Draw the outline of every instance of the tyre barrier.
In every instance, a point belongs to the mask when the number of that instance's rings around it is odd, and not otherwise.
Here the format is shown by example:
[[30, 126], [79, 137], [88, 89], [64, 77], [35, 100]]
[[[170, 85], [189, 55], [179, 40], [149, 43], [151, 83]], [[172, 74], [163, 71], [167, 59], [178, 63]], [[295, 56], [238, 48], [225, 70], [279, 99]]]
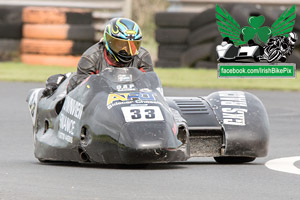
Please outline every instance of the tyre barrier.
[[[211, 8], [208, 8], [200, 13], [172, 12], [160, 12], [155, 14], [155, 21], [157, 28], [155, 34], [155, 40], [159, 43], [158, 50], [158, 59], [155, 63], [155, 67], [183, 67], [187, 66], [197, 68], [212, 68], [217, 69], [217, 59], [216, 46], [222, 42], [222, 37], [219, 32], [216, 21], [216, 14], [215, 7]], [[249, 26], [248, 19], [251, 16], [256, 16], [263, 15], [265, 19], [264, 25], [271, 26], [285, 10], [285, 9], [290, 7], [286, 6], [284, 10], [278, 6], [265, 6], [245, 4], [221, 4], [220, 6], [226, 9], [235, 20], [239, 23], [241, 27], [245, 26]], [[292, 62], [300, 65], [300, 40], [297, 40], [293, 54], [289, 56], [286, 62]], [[296, 15], [294, 30], [300, 38], [300, 11]]]
[[13, 60], [17, 57], [18, 57], [20, 53], [19, 48], [20, 50], [20, 40], [22, 37], [22, 8], [20, 7], [15, 7], [7, 6], [5, 7], [0, 7], [0, 61], [4, 61]]
[[23, 37], [26, 38], [34, 39], [65, 40], [70, 40], [89, 41], [93, 41], [95, 31], [92, 25], [79, 25], [59, 24], [25, 24], [23, 27]]
[[13, 60], [17, 57], [19, 56], [20, 52], [20, 40], [18, 39], [0, 39], [0, 60], [4, 61]]
[[47, 7], [26, 7], [23, 11], [23, 21], [24, 23], [35, 24], [90, 24], [93, 22], [92, 13], [88, 11], [80, 9], [59, 8]]
[[22, 51], [21, 59], [23, 63], [44, 65], [73, 66], [73, 67], [77, 66], [80, 57], [84, 51], [94, 44], [95, 30], [92, 24], [92, 15], [90, 11], [78, 9], [43, 7], [26, 7], [23, 11], [23, 22], [25, 23], [23, 26], [23, 38], [21, 42], [21, 53]]
[[39, 65], [56, 66], [63, 66], [72, 67], [77, 66], [78, 62], [79, 62], [80, 56], [62, 55], [50, 55], [32, 54], [23, 54], [25, 53], [21, 54], [21, 59], [23, 63], [35, 65]]
[[155, 16], [155, 22], [157, 26], [162, 27], [168, 27], [166, 28], [174, 27], [178, 28], [180, 27], [182, 28], [189, 27], [190, 21], [195, 15], [195, 13], [185, 12], [178, 13], [176, 12], [157, 12]]
[[28, 54], [34, 54], [55, 55], [80, 55], [94, 43], [90, 42], [86, 42], [67, 40], [48, 40], [28, 39], [23, 39], [21, 43], [21, 48], [23, 53]]

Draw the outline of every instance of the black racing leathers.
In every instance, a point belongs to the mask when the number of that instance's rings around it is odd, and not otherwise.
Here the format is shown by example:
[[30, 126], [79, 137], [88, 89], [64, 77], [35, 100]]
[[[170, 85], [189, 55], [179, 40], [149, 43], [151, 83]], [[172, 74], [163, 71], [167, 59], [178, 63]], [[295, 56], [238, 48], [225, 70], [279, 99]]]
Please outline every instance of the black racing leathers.
[[[78, 64], [77, 71], [77, 73], [70, 79], [69, 84], [67, 90], [69, 92], [72, 90], [86, 78], [91, 74], [103, 71], [105, 68], [114, 66], [109, 65], [105, 58], [104, 51], [105, 45], [104, 47], [104, 42], [100, 41], [92, 46], [84, 52]], [[151, 57], [149, 53], [145, 48], [141, 47], [140, 48], [138, 54], [134, 56], [132, 61], [124, 67], [133, 67], [142, 68], [142, 70], [146, 72], [153, 71], [153, 66]]]

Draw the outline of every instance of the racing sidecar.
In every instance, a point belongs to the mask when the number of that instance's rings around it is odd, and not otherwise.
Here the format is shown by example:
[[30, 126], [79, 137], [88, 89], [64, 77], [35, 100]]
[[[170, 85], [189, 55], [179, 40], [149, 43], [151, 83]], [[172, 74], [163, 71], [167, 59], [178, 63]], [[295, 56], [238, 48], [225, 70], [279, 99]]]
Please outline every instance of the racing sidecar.
[[261, 101], [250, 93], [239, 91], [222, 91], [213, 93], [205, 97], [164, 97], [160, 81], [155, 72], [149, 72], [145, 73], [135, 68], [109, 68], [99, 74], [90, 76], [72, 91], [66, 95], [66, 89], [71, 76], [62, 83], [51, 97], [42, 97], [43, 88], [30, 90], [27, 99], [33, 124], [34, 151], [35, 157], [41, 161], [61, 161], [88, 162], [106, 164], [130, 164], [161, 163], [181, 161], [185, 161], [191, 157], [214, 157], [217, 162], [224, 163], [240, 163], [253, 161], [257, 157], [267, 156], [269, 136], [269, 125], [267, 113]]

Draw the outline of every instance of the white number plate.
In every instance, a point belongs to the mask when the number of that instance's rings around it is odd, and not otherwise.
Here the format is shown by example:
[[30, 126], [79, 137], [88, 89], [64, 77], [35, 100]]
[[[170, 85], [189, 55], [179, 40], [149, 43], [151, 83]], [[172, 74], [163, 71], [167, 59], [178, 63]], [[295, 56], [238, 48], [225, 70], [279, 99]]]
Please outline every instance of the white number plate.
[[121, 108], [126, 122], [147, 121], [160, 121], [164, 120], [163, 116], [159, 107], [157, 106], [137, 106], [135, 107], [123, 107]]

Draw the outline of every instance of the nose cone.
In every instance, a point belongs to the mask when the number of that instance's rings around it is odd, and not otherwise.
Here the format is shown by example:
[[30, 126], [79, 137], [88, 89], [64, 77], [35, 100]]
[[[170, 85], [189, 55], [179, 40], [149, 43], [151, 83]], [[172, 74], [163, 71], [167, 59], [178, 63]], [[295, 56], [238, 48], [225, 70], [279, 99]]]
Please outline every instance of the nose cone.
[[177, 160], [179, 156], [181, 160], [186, 160], [185, 155], [181, 152], [178, 149], [181, 144], [177, 139], [174, 134], [171, 127], [167, 124], [163, 122], [156, 122], [150, 123], [137, 122], [133, 123], [128, 123], [124, 124], [120, 134], [119, 141], [119, 154], [123, 163], [130, 164], [154, 163], [161, 162], [169, 162], [175, 160]]

